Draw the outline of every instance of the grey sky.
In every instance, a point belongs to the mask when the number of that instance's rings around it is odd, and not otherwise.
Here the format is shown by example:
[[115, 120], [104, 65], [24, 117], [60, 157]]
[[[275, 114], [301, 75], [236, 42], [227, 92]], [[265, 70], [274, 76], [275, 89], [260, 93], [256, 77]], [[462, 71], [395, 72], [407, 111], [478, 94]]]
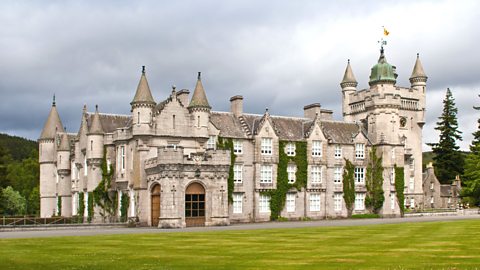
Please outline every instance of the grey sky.
[[202, 71], [204, 84], [210, 103], [215, 110], [229, 110], [229, 97], [238, 94], [244, 95], [245, 112], [263, 113], [266, 107], [274, 114], [301, 116], [304, 105], [319, 101], [326, 108], [334, 110], [334, 118], [341, 119], [341, 99], [339, 83], [343, 75], [347, 59], [351, 59], [353, 70], [361, 88], [367, 87], [370, 68], [378, 61], [378, 41], [381, 37], [383, 24], [390, 31], [386, 52], [387, 60], [397, 67], [399, 77], [396, 85], [409, 86], [408, 80], [418, 51], [429, 79], [427, 89], [427, 123], [424, 129], [424, 142], [436, 142], [439, 136], [433, 129], [441, 110], [446, 88], [451, 88], [458, 107], [460, 128], [464, 133], [463, 150], [468, 147], [480, 113], [474, 111], [471, 106], [480, 104], [480, 77], [478, 71], [480, 53], [476, 46], [480, 39], [478, 19], [480, 14], [480, 1], [341, 1], [324, 2], [320, 1], [35, 1], [30, 2], [2, 1], [0, 5], [0, 132], [37, 139], [50, 108], [53, 92], [57, 94], [57, 103], [61, 118], [68, 131], [74, 132], [78, 130], [82, 107], [85, 103], [91, 111], [97, 103], [102, 112], [127, 114], [138, 82], [142, 65], [147, 65], [147, 77], [155, 99], [159, 101], [167, 97], [174, 83], [178, 89], [194, 87], [197, 71]]

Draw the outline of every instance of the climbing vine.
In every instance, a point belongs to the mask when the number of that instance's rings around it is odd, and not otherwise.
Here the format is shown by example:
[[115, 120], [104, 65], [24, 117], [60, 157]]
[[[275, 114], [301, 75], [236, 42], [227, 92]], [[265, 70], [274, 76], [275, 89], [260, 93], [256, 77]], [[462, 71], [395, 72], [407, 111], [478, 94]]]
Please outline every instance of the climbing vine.
[[60, 216], [61, 216], [62, 204], [61, 197], [57, 197], [57, 215]]
[[395, 174], [395, 188], [397, 200], [400, 210], [401, 215], [403, 218], [405, 209], [404, 202], [404, 175], [404, 168], [402, 167], [397, 167], [395, 164], [394, 168]]
[[99, 206], [102, 210], [101, 215], [104, 217], [108, 216], [110, 217], [115, 215], [117, 209], [118, 209], [116, 192], [110, 191], [111, 185], [111, 179], [114, 174], [114, 170], [112, 165], [108, 166], [106, 155], [106, 148], [104, 148], [104, 152], [101, 164], [102, 179], [92, 193], [95, 205]]
[[87, 211], [88, 213], [87, 220], [89, 224], [92, 220], [94, 213], [94, 203], [93, 196], [92, 192], [88, 192], [88, 207]]
[[[295, 142], [295, 156], [288, 156], [285, 152], [285, 147], [288, 142], [286, 141], [279, 141], [279, 161], [277, 169], [277, 184], [276, 189], [262, 192], [262, 194], [270, 196], [270, 200], [271, 220], [277, 220], [281, 218], [280, 214], [285, 205], [286, 195], [289, 190], [293, 187], [299, 191], [307, 186], [308, 173], [307, 150], [307, 142]], [[288, 183], [288, 177], [287, 168], [289, 163], [295, 163], [296, 167], [296, 181], [292, 184]]]
[[81, 217], [85, 216], [84, 215], [85, 207], [84, 194], [85, 193], [81, 192], [79, 193], [78, 194], [79, 201], [78, 208], [78, 215]]
[[384, 183], [383, 174], [384, 169], [382, 166], [382, 157], [377, 155], [377, 150], [375, 146], [370, 150], [367, 169], [366, 176], [366, 187], [367, 191], [365, 203], [367, 207], [375, 214], [378, 214], [383, 205], [385, 198], [384, 199], [383, 181]]
[[233, 144], [233, 140], [230, 138], [224, 138], [219, 136], [217, 142], [217, 149], [228, 150], [230, 150], [230, 162], [229, 173], [227, 181], [228, 189], [228, 200], [230, 204], [233, 202], [234, 179], [234, 167], [236, 159], [236, 155], [234, 153]]
[[122, 192], [120, 204], [120, 220], [121, 222], [125, 222], [127, 219], [127, 213], [129, 205], [129, 198], [127, 194], [123, 193]]
[[351, 217], [355, 200], [355, 193], [354, 172], [354, 165], [347, 159], [345, 159], [345, 165], [343, 173], [342, 182], [343, 180], [343, 196], [347, 210], [347, 213], [348, 217]]

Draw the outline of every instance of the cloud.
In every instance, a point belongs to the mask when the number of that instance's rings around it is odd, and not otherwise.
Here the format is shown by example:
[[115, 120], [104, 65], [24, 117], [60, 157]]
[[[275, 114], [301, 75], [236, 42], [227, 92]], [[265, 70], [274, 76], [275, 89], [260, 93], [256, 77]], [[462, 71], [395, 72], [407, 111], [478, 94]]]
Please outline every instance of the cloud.
[[427, 123], [424, 129], [425, 142], [439, 140], [433, 128], [441, 110], [441, 102], [446, 88], [451, 87], [459, 108], [459, 122], [466, 139], [460, 144], [465, 150], [471, 138], [470, 134], [476, 129], [475, 114], [467, 109], [476, 103], [480, 79], [476, 74], [476, 66], [480, 59], [480, 54], [474, 45], [480, 41], [480, 33], [476, 28], [479, 6], [476, 1], [465, 1], [460, 5], [454, 1], [416, 1], [408, 2], [386, 1], [347, 1], [340, 4], [315, 1], [134, 1], [75, 2], [71, 1], [44, 1], [24, 3], [14, 1], [0, 3], [0, 60], [0, 93], [2, 97], [0, 112], [0, 131], [37, 139], [49, 110], [52, 95], [56, 92], [58, 108], [63, 122], [69, 131], [77, 132], [83, 103], [92, 110], [97, 103], [101, 111], [127, 114], [139, 79], [141, 66], [146, 64], [148, 79], [155, 98], [159, 101], [167, 97], [173, 83], [179, 88], [193, 89], [197, 71], [202, 71], [204, 84], [211, 105], [217, 110], [229, 110], [229, 97], [238, 94], [243, 94], [246, 112], [263, 113], [267, 106], [273, 114], [302, 115], [303, 106], [318, 101], [324, 108], [333, 109], [336, 119], [341, 119], [341, 99], [339, 83], [343, 75], [347, 59], [351, 59], [354, 72], [361, 88], [367, 87], [370, 68], [378, 60], [378, 44], [382, 24], [389, 28], [390, 34], [386, 51], [388, 61], [397, 66], [399, 85], [409, 86], [408, 78], [413, 67], [416, 53], [420, 52], [422, 61], [429, 77], [427, 99]]

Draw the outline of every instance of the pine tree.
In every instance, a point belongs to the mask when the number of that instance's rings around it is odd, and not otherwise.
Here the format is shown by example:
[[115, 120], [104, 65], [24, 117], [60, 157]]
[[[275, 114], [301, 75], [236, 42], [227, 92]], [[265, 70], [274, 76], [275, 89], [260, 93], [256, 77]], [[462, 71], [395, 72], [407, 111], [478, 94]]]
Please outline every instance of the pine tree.
[[447, 87], [446, 96], [443, 102], [443, 111], [437, 123], [435, 130], [440, 131], [439, 143], [431, 143], [427, 145], [432, 146], [433, 153], [435, 154], [434, 158], [435, 173], [441, 184], [450, 184], [453, 179], [458, 175], [463, 175], [464, 155], [459, 151], [459, 147], [456, 143], [457, 140], [462, 140], [461, 134], [462, 132], [458, 130], [457, 113], [458, 111], [455, 105], [454, 99], [449, 88]]
[[[470, 153], [466, 157], [465, 161], [464, 174], [463, 179], [464, 187], [462, 191], [464, 197], [468, 197], [470, 202], [473, 204], [480, 204], [480, 117], [477, 121], [478, 127], [477, 131], [473, 133], [474, 138], [470, 146]], [[476, 110], [480, 110], [480, 107], [476, 107], [472, 107]]]

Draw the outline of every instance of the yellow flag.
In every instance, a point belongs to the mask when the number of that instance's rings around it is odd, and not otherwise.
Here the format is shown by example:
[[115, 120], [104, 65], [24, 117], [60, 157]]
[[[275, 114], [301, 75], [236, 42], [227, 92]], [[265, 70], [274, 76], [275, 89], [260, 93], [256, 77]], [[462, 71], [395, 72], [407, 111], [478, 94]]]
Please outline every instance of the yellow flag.
[[384, 28], [384, 35], [387, 36], [388, 36], [390, 32], [386, 30], [388, 29]]

